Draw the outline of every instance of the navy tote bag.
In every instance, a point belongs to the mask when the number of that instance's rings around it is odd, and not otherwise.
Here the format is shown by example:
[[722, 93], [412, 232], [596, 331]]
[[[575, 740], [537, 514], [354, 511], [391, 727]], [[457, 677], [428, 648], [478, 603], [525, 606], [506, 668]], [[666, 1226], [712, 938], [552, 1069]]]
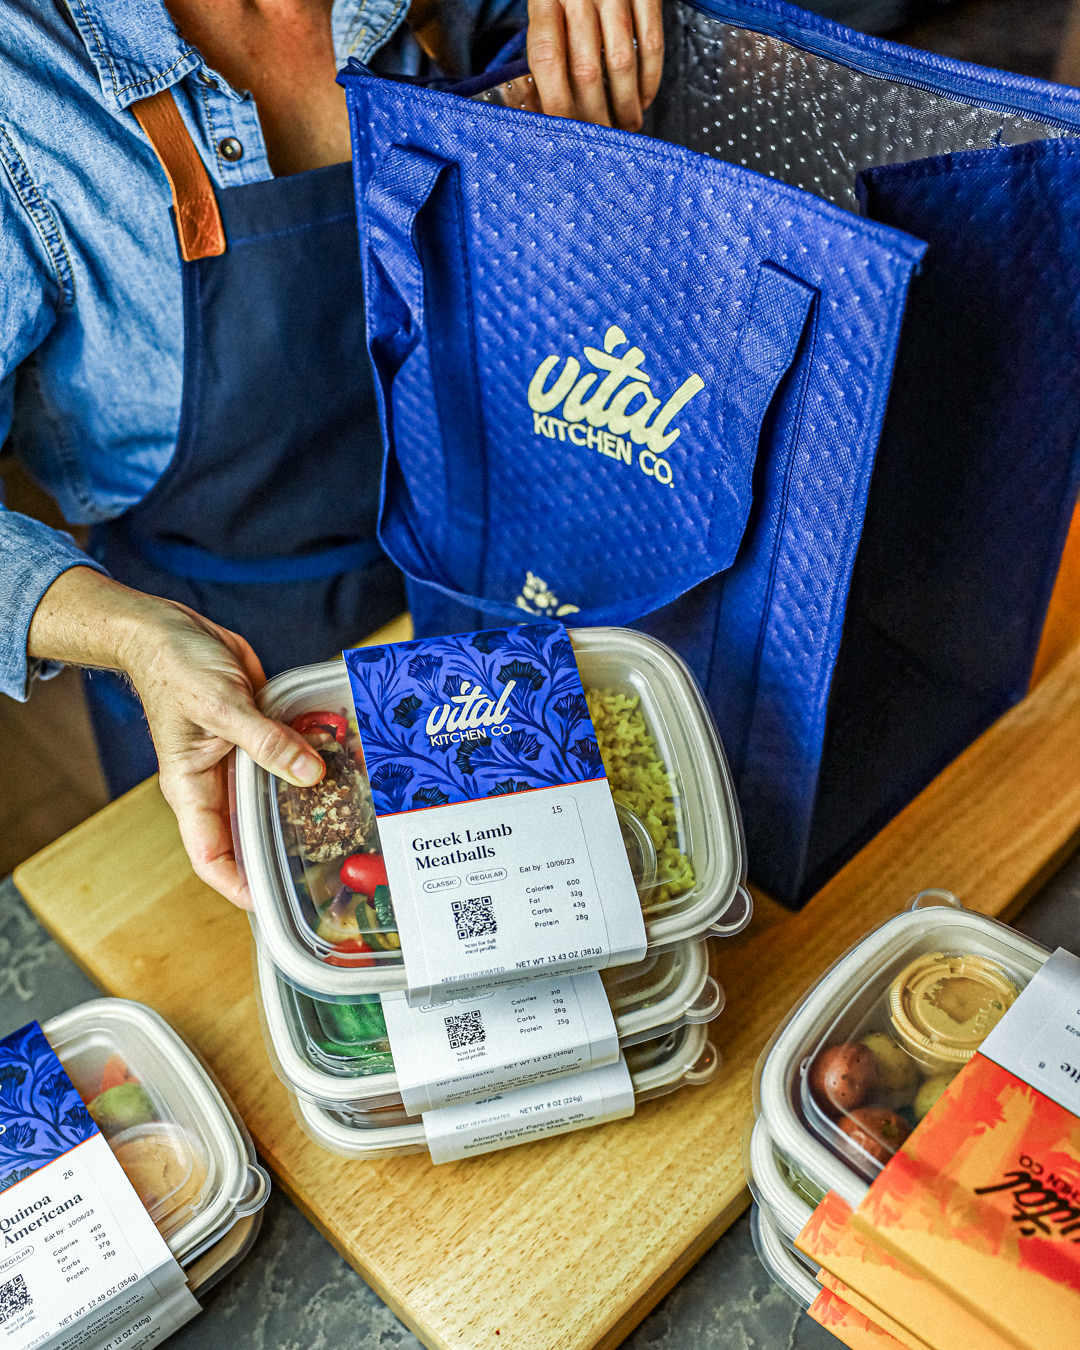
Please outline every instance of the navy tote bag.
[[704, 687], [732, 765], [747, 830], [751, 878], [779, 899], [797, 905], [1026, 688], [1076, 491], [1080, 339], [1075, 232], [1080, 209], [1077, 145], [1080, 93], [896, 48], [782, 4], [669, 2], [664, 83], [641, 136], [501, 107], [500, 91], [526, 67], [513, 63], [454, 92], [379, 79], [355, 64], [342, 76], [350, 107], [368, 325], [386, 448], [379, 538], [406, 575], [418, 635], [557, 617], [570, 624], [633, 624], [671, 643]]

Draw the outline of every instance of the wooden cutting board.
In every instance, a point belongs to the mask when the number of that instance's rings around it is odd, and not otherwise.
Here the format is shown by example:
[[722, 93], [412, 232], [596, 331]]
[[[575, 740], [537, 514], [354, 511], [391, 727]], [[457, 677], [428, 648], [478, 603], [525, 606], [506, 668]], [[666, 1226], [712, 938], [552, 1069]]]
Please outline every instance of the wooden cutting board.
[[155, 779], [145, 783], [22, 865], [14, 878], [38, 918], [103, 989], [153, 1006], [207, 1058], [247, 1121], [259, 1151], [286, 1192], [427, 1346], [458, 1349], [571, 1350], [616, 1345], [747, 1205], [740, 1156], [755, 1061], [771, 1033], [803, 990], [852, 943], [926, 886], [945, 886], [981, 912], [1010, 917], [1080, 840], [1080, 655], [1079, 648], [950, 767], [796, 916], [761, 898], [752, 928], [717, 952], [717, 972], [727, 992], [727, 1008], [712, 1030], [726, 1063], [717, 1082], [644, 1105], [633, 1119], [437, 1169], [422, 1155], [374, 1163], [344, 1162], [320, 1151], [299, 1130], [262, 1046], [252, 987], [248, 920], [193, 877]]

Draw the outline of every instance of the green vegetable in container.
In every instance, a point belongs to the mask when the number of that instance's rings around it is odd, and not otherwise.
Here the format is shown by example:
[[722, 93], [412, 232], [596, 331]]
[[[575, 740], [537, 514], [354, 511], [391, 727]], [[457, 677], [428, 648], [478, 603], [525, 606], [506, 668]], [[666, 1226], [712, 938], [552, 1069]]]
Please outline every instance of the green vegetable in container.
[[356, 1046], [386, 1039], [387, 1035], [385, 1022], [380, 1002], [376, 1000], [371, 1002], [345, 1003], [341, 1004], [319, 1002], [317, 1008], [319, 1023], [329, 1039], [350, 1047], [346, 1053], [356, 1053]]
[[132, 1127], [157, 1120], [157, 1113], [152, 1101], [144, 1087], [133, 1081], [125, 1081], [100, 1093], [87, 1106], [88, 1112], [101, 1131], [107, 1136]]
[[375, 888], [373, 902], [380, 927], [384, 929], [396, 929], [396, 919], [391, 901], [390, 890], [387, 885], [380, 885]]

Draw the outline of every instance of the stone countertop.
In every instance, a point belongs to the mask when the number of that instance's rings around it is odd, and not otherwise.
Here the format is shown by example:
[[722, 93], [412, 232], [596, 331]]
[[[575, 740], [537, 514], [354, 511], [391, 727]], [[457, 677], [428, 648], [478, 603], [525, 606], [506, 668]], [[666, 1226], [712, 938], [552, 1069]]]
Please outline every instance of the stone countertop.
[[[179, 1350], [420, 1350], [418, 1341], [285, 1197], [276, 1190], [269, 1200], [260, 1237], [244, 1262], [203, 1298], [204, 1313], [175, 1334], [170, 1343]], [[841, 1343], [802, 1313], [766, 1276], [752, 1248], [748, 1215], [743, 1215], [624, 1342], [628, 1350], [829, 1350]], [[0, 1037], [34, 1019], [44, 1021], [100, 992], [33, 919], [10, 879], [0, 882]], [[1061, 945], [1080, 951], [1080, 854], [1027, 908], [1018, 926], [1050, 947]]]

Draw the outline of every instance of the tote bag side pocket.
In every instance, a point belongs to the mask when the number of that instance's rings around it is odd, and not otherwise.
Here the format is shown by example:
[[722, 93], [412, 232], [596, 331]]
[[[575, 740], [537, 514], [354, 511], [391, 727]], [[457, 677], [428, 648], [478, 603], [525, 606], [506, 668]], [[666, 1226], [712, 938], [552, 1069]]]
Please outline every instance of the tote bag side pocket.
[[424, 339], [432, 378], [432, 400], [442, 444], [447, 533], [462, 543], [455, 551], [462, 571], [452, 579], [443, 574], [434, 549], [411, 505], [405, 479], [393, 453], [385, 457], [381, 517], [388, 497], [398, 503], [395, 563], [407, 573], [437, 576], [442, 583], [469, 591], [478, 587], [483, 571], [487, 508], [483, 430], [476, 376], [475, 329], [458, 169], [453, 163], [412, 147], [392, 145], [369, 182], [365, 197], [368, 348], [376, 374], [385, 446], [395, 446], [395, 380]]
[[[469, 286], [466, 235], [454, 163], [412, 147], [393, 145], [370, 179], [365, 198], [368, 340], [379, 389], [387, 450], [379, 533], [384, 549], [409, 578], [490, 619], [519, 624], [530, 616], [511, 600], [482, 594], [489, 510], [484, 427], [476, 381], [475, 325]], [[725, 452], [752, 467], [762, 424], [779, 384], [796, 359], [817, 293], [813, 287], [768, 261], [760, 262], [749, 312], [741, 332], [724, 393], [723, 440]], [[394, 384], [405, 363], [426, 337], [434, 402], [440, 424], [446, 477], [447, 533], [455, 561], [451, 570], [422, 532], [397, 456], [394, 432]], [[718, 570], [708, 558], [733, 558], [741, 539], [710, 538], [710, 550], [697, 577], [612, 604], [583, 607], [573, 612], [574, 624], [624, 624], [666, 604]]]

